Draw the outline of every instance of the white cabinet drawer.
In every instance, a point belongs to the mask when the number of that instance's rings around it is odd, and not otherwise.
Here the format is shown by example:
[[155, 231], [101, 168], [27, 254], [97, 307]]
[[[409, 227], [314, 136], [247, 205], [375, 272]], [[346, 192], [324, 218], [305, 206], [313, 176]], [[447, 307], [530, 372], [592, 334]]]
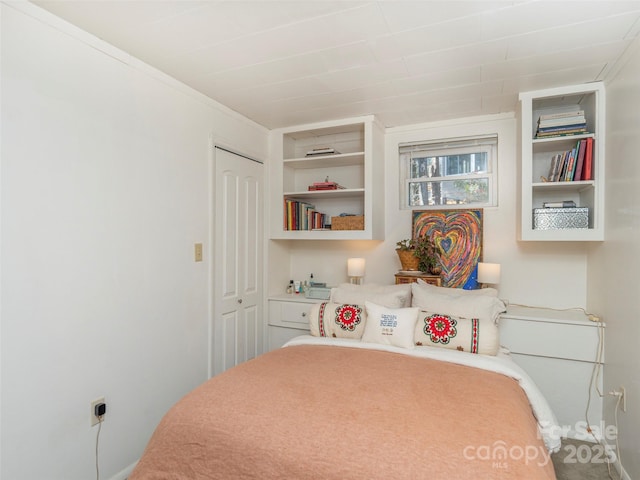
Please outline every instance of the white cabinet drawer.
[[594, 362], [597, 354], [599, 333], [597, 324], [586, 323], [581, 325], [575, 324], [509, 318], [504, 316], [500, 321], [500, 343], [514, 353], [556, 358]]
[[309, 314], [311, 307], [315, 302], [311, 303], [307, 302], [300, 302], [278, 301], [271, 300], [269, 303], [269, 323], [270, 325], [309, 330]]

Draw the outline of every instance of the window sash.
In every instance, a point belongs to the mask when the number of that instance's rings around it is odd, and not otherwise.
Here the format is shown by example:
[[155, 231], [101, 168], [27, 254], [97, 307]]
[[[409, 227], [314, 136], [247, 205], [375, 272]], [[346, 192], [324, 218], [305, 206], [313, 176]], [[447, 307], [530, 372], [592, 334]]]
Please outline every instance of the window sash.
[[[442, 177], [423, 179], [412, 179], [406, 181], [407, 201], [409, 207], [438, 207], [458, 205], [474, 206], [490, 204], [491, 200], [492, 183], [493, 179], [491, 176], [481, 175], [470, 179], [467, 177]], [[413, 189], [413, 186], [423, 184], [425, 189], [421, 192], [416, 192], [417, 187]], [[418, 195], [422, 195], [422, 204], [413, 200]], [[458, 194], [459, 190], [465, 190], [465, 185], [472, 191]], [[477, 193], [472, 192], [476, 187], [480, 191]]]
[[[405, 144], [399, 146], [402, 179], [401, 208], [412, 208], [416, 207], [435, 208], [452, 205], [471, 206], [497, 206], [497, 190], [495, 182], [495, 175], [497, 167], [497, 136], [487, 136], [479, 138]], [[447, 170], [443, 172], [437, 172], [443, 168], [447, 169], [446, 161], [442, 157], [454, 157], [458, 155], [468, 155], [483, 152], [487, 158], [478, 163], [485, 163], [486, 169], [446, 175]], [[439, 163], [433, 173], [440, 173], [432, 176], [426, 175], [412, 177], [413, 172], [411, 162], [419, 158], [436, 158], [436, 163], [441, 161], [445, 163], [444, 167]], [[431, 196], [422, 199], [424, 204], [420, 205], [415, 203], [411, 184], [426, 183], [423, 192], [431, 192], [441, 196], [436, 199]], [[486, 185], [486, 193], [483, 198], [479, 198], [474, 189], [479, 189], [481, 193]], [[470, 189], [464, 195], [460, 194], [461, 190], [466, 190]]]

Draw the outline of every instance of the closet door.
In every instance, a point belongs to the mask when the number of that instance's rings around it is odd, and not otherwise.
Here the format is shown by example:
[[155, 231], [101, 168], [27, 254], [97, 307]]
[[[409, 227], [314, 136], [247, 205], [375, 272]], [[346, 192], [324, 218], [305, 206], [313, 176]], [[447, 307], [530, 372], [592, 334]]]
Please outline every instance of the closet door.
[[217, 374], [237, 364], [250, 359], [263, 352], [263, 215], [263, 164], [218, 147], [214, 151], [215, 159], [215, 215], [213, 284], [214, 292], [214, 308], [212, 350], [212, 373]]

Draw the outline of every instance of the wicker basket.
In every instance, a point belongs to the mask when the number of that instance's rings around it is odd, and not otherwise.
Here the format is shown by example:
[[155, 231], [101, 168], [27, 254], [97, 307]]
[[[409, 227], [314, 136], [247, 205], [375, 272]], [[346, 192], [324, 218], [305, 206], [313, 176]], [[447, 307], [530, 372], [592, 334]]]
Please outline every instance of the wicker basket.
[[414, 254], [413, 250], [396, 250], [402, 266], [402, 271], [418, 271], [419, 260]]
[[364, 216], [335, 216], [331, 218], [331, 230], [364, 230]]

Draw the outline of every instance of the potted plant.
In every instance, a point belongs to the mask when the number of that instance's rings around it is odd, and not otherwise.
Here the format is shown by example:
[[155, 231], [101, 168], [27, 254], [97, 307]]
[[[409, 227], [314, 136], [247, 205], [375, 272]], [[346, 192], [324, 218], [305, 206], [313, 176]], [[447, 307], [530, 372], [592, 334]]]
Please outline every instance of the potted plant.
[[402, 265], [402, 270], [411, 271], [418, 271], [429, 272], [433, 274], [438, 274], [442, 271], [439, 260], [440, 248], [426, 235], [421, 237], [402, 240], [396, 243], [396, 249]]

